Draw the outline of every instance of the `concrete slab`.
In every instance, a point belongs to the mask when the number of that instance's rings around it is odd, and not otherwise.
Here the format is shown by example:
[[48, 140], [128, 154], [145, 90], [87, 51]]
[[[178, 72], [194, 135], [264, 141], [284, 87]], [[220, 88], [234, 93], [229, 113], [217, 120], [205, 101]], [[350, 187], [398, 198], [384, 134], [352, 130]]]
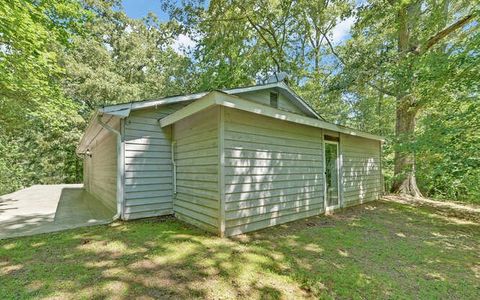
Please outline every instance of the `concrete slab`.
[[101, 224], [111, 223], [114, 213], [94, 197], [84, 190], [82, 184], [60, 184], [58, 185], [37, 185], [11, 193], [6, 195], [0, 196], [0, 239], [58, 231], [73, 228]]

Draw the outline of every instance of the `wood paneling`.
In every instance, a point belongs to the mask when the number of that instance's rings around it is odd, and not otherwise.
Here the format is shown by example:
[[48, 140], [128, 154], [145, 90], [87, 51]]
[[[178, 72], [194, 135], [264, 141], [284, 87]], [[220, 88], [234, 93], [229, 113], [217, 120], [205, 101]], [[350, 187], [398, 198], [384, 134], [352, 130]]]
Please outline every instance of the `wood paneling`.
[[190, 116], [174, 124], [173, 137], [175, 142], [174, 153], [175, 160], [177, 167], [177, 181], [176, 179], [177, 192], [175, 196], [173, 209], [176, 216], [180, 219], [209, 231], [218, 233], [219, 223], [219, 200], [218, 175], [219, 155], [218, 142], [219, 108], [216, 107]]
[[[96, 140], [94, 140], [90, 146], [91, 157], [85, 156], [84, 165], [85, 163], [85, 186], [88, 191], [113, 211], [117, 210], [116, 198], [117, 184], [117, 136], [111, 132], [103, 128], [101, 133]], [[116, 130], [120, 130], [120, 123], [118, 119], [112, 119], [107, 123]]]
[[125, 219], [134, 219], [164, 215], [173, 213], [173, 191], [171, 153], [171, 128], [163, 129], [159, 125], [158, 120], [176, 111], [188, 103], [183, 103], [135, 111], [125, 120]]
[[343, 165], [341, 170], [342, 174], [343, 198], [344, 206], [350, 206], [378, 199], [382, 189], [381, 181], [380, 162], [380, 146], [378, 141], [343, 134], [341, 135], [342, 143]]
[[318, 214], [323, 210], [322, 142], [320, 129], [282, 121], [232, 109], [225, 109], [225, 211], [226, 235], [233, 235], [263, 228]]

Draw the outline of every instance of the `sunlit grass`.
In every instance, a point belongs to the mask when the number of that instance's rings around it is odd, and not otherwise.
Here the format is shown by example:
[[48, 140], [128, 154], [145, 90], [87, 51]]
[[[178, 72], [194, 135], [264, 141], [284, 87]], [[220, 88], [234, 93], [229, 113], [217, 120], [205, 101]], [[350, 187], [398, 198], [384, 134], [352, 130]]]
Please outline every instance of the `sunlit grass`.
[[395, 203], [378, 202], [346, 210], [331, 216], [320, 216], [229, 239], [220, 239], [173, 219], [157, 219], [83, 228], [56, 233], [0, 241], [0, 299], [27, 299], [34, 298], [85, 299], [98, 298], [129, 299], [137, 296], [145, 299], [168, 298], [335, 298], [413, 298], [432, 299], [445, 298], [480, 299], [480, 225], [475, 219], [439, 211], [432, 207], [416, 207]]

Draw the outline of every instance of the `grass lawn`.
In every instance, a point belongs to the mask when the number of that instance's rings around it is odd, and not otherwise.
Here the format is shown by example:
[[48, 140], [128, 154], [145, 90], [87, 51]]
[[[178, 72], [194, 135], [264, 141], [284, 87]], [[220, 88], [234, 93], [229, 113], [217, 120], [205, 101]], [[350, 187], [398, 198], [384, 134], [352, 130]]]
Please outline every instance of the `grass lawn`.
[[53, 298], [61, 299], [76, 298], [146, 299], [165, 298], [274, 298], [345, 298], [366, 299], [381, 298], [450, 299], [480, 299], [480, 214], [426, 203], [406, 204], [388, 201], [380, 201], [344, 210], [334, 215], [314, 217], [231, 239], [217, 238], [173, 219], [155, 219], [84, 228], [56, 233], [0, 241], [0, 299]]

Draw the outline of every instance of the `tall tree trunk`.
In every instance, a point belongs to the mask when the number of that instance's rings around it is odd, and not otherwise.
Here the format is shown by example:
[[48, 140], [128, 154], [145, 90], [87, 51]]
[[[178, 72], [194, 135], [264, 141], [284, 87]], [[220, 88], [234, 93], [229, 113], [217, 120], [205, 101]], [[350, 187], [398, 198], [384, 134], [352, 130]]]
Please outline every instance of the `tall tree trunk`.
[[395, 149], [394, 166], [394, 181], [392, 187], [392, 192], [403, 194], [407, 194], [416, 197], [423, 196], [417, 186], [415, 174], [415, 157], [414, 152], [411, 146], [414, 139], [415, 122], [419, 109], [418, 104], [410, 93], [415, 84], [413, 74], [412, 65], [409, 61], [409, 54], [414, 55], [418, 57], [425, 54], [429, 50], [450, 34], [461, 28], [466, 24], [474, 20], [475, 14], [469, 14], [458, 20], [453, 24], [447, 27], [448, 16], [449, 0], [443, 0], [441, 13], [443, 18], [443, 23], [439, 24], [438, 32], [429, 38], [423, 45], [419, 45], [419, 39], [411, 36], [421, 10], [421, 1], [403, 1], [399, 8], [397, 16], [397, 22], [398, 30], [397, 34], [398, 48], [398, 54], [400, 59], [404, 59], [406, 75], [397, 78], [397, 97], [396, 120], [396, 132], [397, 148]]
[[413, 103], [410, 96], [406, 96], [397, 99], [396, 118], [396, 129], [395, 133], [397, 141], [401, 141], [403, 145], [395, 150], [394, 165], [394, 181], [392, 187], [392, 192], [402, 194], [410, 195], [416, 197], [421, 197], [422, 195], [417, 186], [415, 174], [415, 156], [410, 146], [414, 139], [414, 133], [418, 108]]
[[[396, 119], [396, 126], [395, 133], [397, 144], [395, 151], [394, 162], [394, 181], [392, 185], [392, 192], [402, 194], [410, 195], [416, 197], [422, 197], [421, 193], [417, 186], [415, 174], [415, 156], [411, 146], [414, 138], [414, 134], [418, 109], [415, 99], [407, 92], [413, 83], [407, 81], [411, 78], [404, 78], [407, 82], [399, 82], [399, 96], [397, 96]], [[413, 17], [420, 7], [418, 3], [411, 3], [401, 6], [397, 16], [398, 20], [398, 53], [401, 58], [405, 58], [413, 43], [410, 30], [415, 21]], [[411, 64], [408, 68], [411, 70]]]
[[[384, 133], [384, 131], [382, 119], [382, 106], [384, 99], [384, 93], [379, 91], [378, 94], [377, 106], [376, 111], [378, 120], [377, 121], [378, 130], [377, 132], [381, 135], [385, 134]], [[383, 90], [383, 82], [382, 83], [381, 81], [380, 86]]]

